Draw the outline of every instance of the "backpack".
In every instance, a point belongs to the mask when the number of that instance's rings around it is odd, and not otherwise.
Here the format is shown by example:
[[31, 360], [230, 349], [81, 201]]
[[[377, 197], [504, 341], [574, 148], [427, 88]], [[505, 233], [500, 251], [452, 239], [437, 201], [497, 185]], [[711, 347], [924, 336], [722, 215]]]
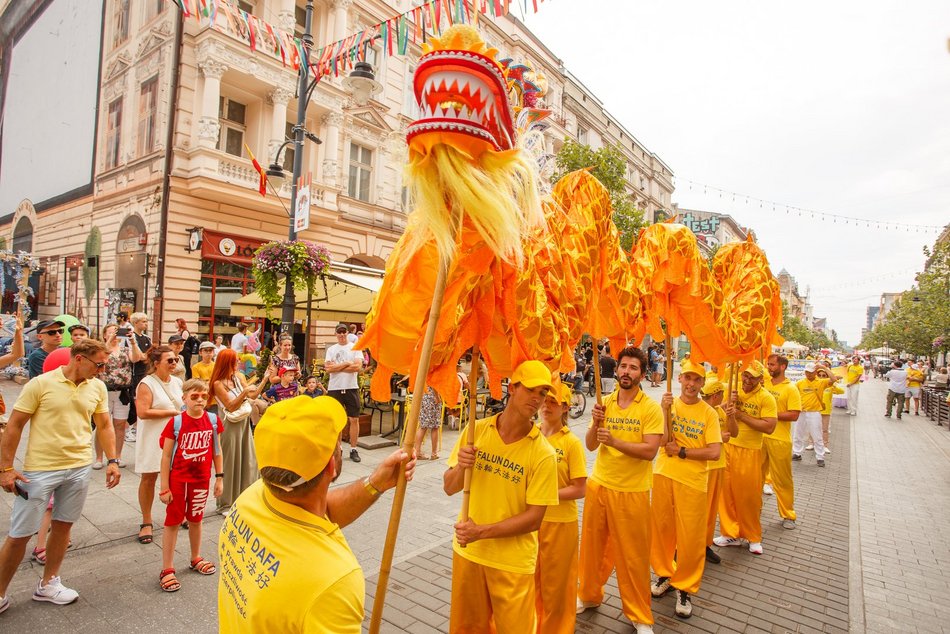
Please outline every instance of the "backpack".
[[[177, 453], [178, 441], [180, 430], [183, 423], [182, 414], [180, 413], [174, 417], [173, 429], [174, 433], [174, 442], [169, 469], [171, 470]], [[221, 452], [219, 437], [217, 429], [217, 415], [211, 412], [206, 412], [212, 425], [213, 433], [213, 454], [217, 454]]]
[[185, 349], [189, 351], [193, 355], [199, 355], [200, 340], [194, 335], [189, 335], [185, 342]]

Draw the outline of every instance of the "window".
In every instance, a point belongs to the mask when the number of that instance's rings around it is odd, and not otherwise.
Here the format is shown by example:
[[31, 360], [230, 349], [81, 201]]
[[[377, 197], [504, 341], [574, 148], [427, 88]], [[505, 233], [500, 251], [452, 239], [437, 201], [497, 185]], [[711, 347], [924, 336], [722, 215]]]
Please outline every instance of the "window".
[[348, 196], [367, 202], [371, 201], [369, 195], [372, 170], [372, 150], [352, 142], [350, 149], [349, 173], [348, 186]]
[[246, 105], [222, 96], [219, 101], [219, 112], [220, 128], [218, 148], [235, 156], [243, 156], [244, 133], [245, 129]]
[[211, 339], [216, 333], [223, 334], [235, 332], [238, 323], [245, 320], [231, 315], [231, 302], [255, 291], [255, 285], [250, 261], [226, 261], [202, 259], [198, 315], [198, 333]]
[[158, 78], [157, 76], [148, 80], [141, 85], [139, 104], [138, 140], [137, 155], [142, 156], [151, 153], [154, 149], [157, 108]]
[[305, 32], [306, 8], [299, 6], [295, 6], [295, 18], [294, 35], [298, 38], [302, 38]]
[[120, 160], [121, 138], [122, 112], [122, 97], [109, 104], [106, 131], [105, 164], [105, 169], [111, 169], [117, 166]]
[[589, 133], [588, 129], [579, 125], [578, 128], [578, 142], [582, 145], [589, 145]]
[[162, 13], [166, 5], [166, 0], [145, 0], [145, 12], [144, 21], [147, 22], [156, 16]]
[[129, 0], [118, 0], [116, 1], [113, 25], [114, 23], [113, 44], [114, 47], [126, 41], [129, 34], [129, 21], [130, 17]]
[[[284, 170], [292, 173], [295, 154], [295, 148], [294, 144], [288, 144], [284, 150], [283, 161], [282, 165]], [[294, 124], [290, 122], [286, 122], [285, 127], [285, 140], [294, 138]]]
[[416, 67], [414, 63], [407, 66], [407, 72], [404, 84], [404, 93], [403, 114], [414, 120], [418, 119], [421, 113], [414, 93], [413, 84], [413, 80]]
[[255, 9], [255, 2], [251, 0], [238, 0], [237, 4], [239, 9], [244, 11], [249, 14], [253, 14]]
[[365, 46], [365, 55], [364, 60], [373, 66], [374, 73], [379, 70], [379, 50], [372, 46]]

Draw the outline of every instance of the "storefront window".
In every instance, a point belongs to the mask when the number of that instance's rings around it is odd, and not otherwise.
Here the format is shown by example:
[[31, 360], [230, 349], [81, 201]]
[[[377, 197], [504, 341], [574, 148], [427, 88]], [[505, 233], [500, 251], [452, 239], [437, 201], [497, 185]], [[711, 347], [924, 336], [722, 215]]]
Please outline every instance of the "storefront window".
[[217, 334], [223, 334], [227, 338], [236, 331], [238, 323], [243, 322], [250, 324], [252, 329], [257, 320], [242, 319], [231, 315], [231, 303], [255, 290], [251, 264], [251, 254], [261, 243], [241, 238], [205, 231], [202, 252], [199, 306], [198, 317], [198, 337], [211, 339]]

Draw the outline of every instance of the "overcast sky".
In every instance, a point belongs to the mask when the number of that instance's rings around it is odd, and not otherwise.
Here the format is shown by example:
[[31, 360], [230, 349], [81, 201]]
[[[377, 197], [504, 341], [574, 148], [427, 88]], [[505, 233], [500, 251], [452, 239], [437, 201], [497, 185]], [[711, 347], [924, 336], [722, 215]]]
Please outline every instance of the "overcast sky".
[[775, 273], [784, 267], [796, 278], [802, 292], [809, 286], [816, 317], [827, 316], [841, 338], [856, 345], [869, 303], [876, 305], [882, 292], [908, 289], [925, 261], [920, 248], [933, 243], [937, 235], [822, 221], [732, 197], [690, 186], [686, 179], [787, 205], [877, 220], [944, 226], [950, 219], [950, 3], [946, 0], [846, 0], [781, 3], [746, 0], [547, 0], [525, 21], [563, 62], [647, 148], [669, 165], [678, 179], [673, 201], [683, 207], [726, 213], [755, 230]]

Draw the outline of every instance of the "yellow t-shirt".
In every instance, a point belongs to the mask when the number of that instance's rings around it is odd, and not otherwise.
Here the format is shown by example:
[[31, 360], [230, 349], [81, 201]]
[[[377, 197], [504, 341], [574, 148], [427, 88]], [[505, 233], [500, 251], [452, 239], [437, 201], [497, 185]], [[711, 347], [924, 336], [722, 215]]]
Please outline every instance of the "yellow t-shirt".
[[859, 381], [864, 372], [864, 369], [862, 365], [849, 364], [847, 367], [846, 383], [849, 384]]
[[811, 412], [820, 412], [824, 406], [822, 402], [824, 392], [832, 382], [830, 379], [821, 379], [817, 378], [811, 381], [806, 378], [804, 378], [795, 383], [801, 395], [802, 407], [802, 411]]
[[[720, 440], [723, 444], [719, 458], [714, 461], [707, 461], [707, 471], [726, 467], [726, 452], [725, 443], [720, 434]], [[727, 417], [724, 409], [720, 406], [715, 406], [714, 408], [718, 417], [721, 433], [726, 431], [727, 427]]]
[[[604, 425], [614, 437], [625, 442], [642, 443], [646, 435], [662, 435], [664, 431], [664, 421], [662, 411], [659, 405], [640, 390], [630, 405], [623, 410], [617, 403], [619, 391], [615, 391], [604, 400], [606, 411]], [[594, 465], [591, 480], [607, 488], [618, 491], [629, 492], [649, 491], [652, 487], [652, 461], [633, 458], [612, 447], [600, 444]]]
[[268, 632], [328, 634], [359, 634], [364, 616], [365, 583], [362, 570], [338, 526], [327, 519], [280, 500], [268, 491], [262, 480], [258, 480], [240, 495], [221, 527], [218, 542], [219, 567], [218, 602], [219, 632], [224, 633]]
[[[568, 486], [574, 478], [587, 478], [586, 458], [583, 447], [579, 438], [571, 432], [570, 427], [564, 426], [550, 437], [545, 437], [554, 450], [556, 456], [558, 489]], [[577, 521], [578, 516], [576, 500], [563, 500], [556, 506], [548, 506], [543, 521], [564, 523]]]
[[907, 384], [909, 388], [916, 388], [920, 387], [924, 379], [924, 375], [922, 371], [911, 369], [907, 369]]
[[822, 415], [831, 415], [833, 406], [832, 402], [833, 398], [833, 394], [841, 394], [845, 392], [844, 388], [838, 386], [838, 384], [834, 384], [828, 389], [826, 389], [823, 395], [823, 404]]
[[24, 471], [54, 471], [83, 467], [92, 463], [92, 431], [90, 420], [93, 414], [108, 414], [108, 392], [104, 383], [96, 378], [85, 381], [77, 385], [65, 377], [61, 367], [36, 377], [27, 382], [14, 405], [14, 409], [30, 416], [30, 430], [24, 462]]
[[[777, 412], [775, 399], [767, 390], [760, 386], [750, 393], [746, 393], [740, 388], [738, 394], [738, 407], [746, 415], [757, 418], [777, 418]], [[761, 449], [762, 445], [763, 432], [754, 429], [739, 419], [738, 424], [738, 435], [730, 440], [730, 444], [740, 447], [751, 449]]]
[[192, 366], [192, 377], [208, 381], [210, 381], [214, 365], [213, 363], [208, 363], [198, 362]]
[[[795, 384], [792, 384], [787, 378], [779, 384], [772, 384], [770, 380], [765, 383], [766, 388], [776, 401], [776, 414], [791, 411], [801, 411], [802, 407], [800, 394]], [[773, 433], [765, 435], [765, 438], [790, 443], [792, 442], [791, 433], [791, 421], [777, 420], [777, 424]]]
[[[678, 446], [688, 448], [703, 448], [715, 443], [722, 443], [722, 438], [719, 418], [714, 408], [701, 400], [694, 404], [685, 404], [680, 397], [675, 397], [671, 414], [671, 423], [673, 438]], [[682, 459], [677, 456], [668, 456], [661, 446], [656, 462], [655, 472], [697, 490], [707, 491], [707, 461]]]
[[[559, 505], [557, 467], [554, 450], [537, 428], [532, 426], [527, 436], [508, 445], [502, 440], [497, 428], [497, 415], [476, 421], [475, 442], [477, 453], [471, 484], [470, 517], [475, 524], [493, 524], [524, 512], [527, 505], [554, 506]], [[537, 532], [509, 537], [479, 540], [461, 548], [453, 536], [453, 546], [456, 553], [473, 562], [501, 570], [522, 574], [534, 574], [538, 548]], [[467, 431], [463, 429], [447, 462], [449, 467], [456, 467], [459, 449], [466, 440]]]

